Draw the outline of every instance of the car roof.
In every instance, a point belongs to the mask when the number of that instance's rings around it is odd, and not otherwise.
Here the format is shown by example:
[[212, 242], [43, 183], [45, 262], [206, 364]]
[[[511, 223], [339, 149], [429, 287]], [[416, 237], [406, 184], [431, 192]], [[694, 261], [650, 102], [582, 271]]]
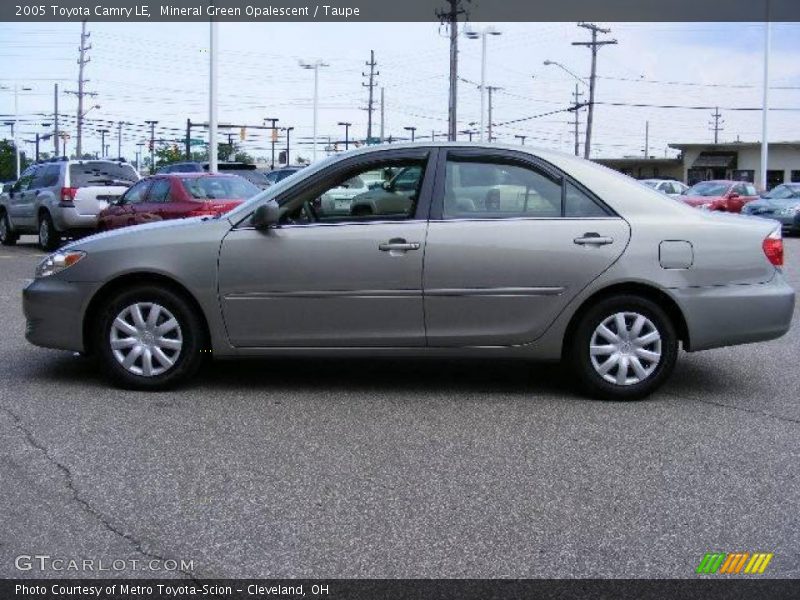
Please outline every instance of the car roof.
[[156, 174], [150, 177], [173, 178], [191, 178], [214, 177], [221, 177], [228, 178], [237, 177], [239, 176], [232, 173], [220, 173], [198, 172], [172, 172], [168, 173]]

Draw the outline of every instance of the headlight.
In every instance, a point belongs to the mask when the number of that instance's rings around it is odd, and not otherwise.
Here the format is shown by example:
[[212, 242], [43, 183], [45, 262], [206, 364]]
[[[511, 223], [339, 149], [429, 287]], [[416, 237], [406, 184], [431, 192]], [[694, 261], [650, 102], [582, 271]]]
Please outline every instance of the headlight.
[[62, 271], [75, 264], [85, 257], [87, 253], [80, 251], [65, 251], [55, 253], [47, 257], [37, 266], [35, 276], [38, 278], [51, 276]]

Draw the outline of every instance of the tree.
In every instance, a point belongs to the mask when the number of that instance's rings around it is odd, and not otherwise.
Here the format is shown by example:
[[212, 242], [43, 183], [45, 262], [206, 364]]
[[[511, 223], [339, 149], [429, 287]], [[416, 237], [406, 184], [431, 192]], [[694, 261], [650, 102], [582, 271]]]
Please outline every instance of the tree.
[[[16, 151], [13, 142], [8, 140], [2, 140], [0, 143], [0, 181], [8, 181], [16, 179]], [[28, 167], [30, 162], [26, 157], [24, 152], [21, 152], [20, 163], [21, 171]]]
[[157, 148], [155, 151], [156, 164], [163, 165], [181, 161], [184, 157], [183, 151], [179, 148], [177, 144], [170, 144]]
[[254, 164], [255, 162], [254, 158], [246, 152], [242, 151], [238, 151], [234, 156], [234, 161], [243, 163], [248, 164]]

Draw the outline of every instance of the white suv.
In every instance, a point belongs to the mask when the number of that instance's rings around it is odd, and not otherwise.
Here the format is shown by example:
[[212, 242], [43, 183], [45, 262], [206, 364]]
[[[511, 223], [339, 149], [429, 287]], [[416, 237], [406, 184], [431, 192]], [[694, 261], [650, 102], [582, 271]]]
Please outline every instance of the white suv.
[[108, 206], [109, 202], [121, 196], [128, 187], [140, 179], [139, 174], [131, 165], [123, 161], [103, 160], [73, 160], [58, 159], [34, 164], [27, 168], [9, 190], [0, 196], [0, 244], [13, 245], [21, 234], [38, 234], [40, 247], [46, 250], [53, 250], [59, 246], [64, 236], [74, 237], [96, 230], [98, 213]]

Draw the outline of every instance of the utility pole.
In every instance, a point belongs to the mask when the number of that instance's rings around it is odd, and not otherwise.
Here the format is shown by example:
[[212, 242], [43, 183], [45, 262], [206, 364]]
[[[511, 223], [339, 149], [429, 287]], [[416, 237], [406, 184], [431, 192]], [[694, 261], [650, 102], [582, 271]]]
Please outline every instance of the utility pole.
[[270, 121], [271, 123], [270, 127], [271, 131], [271, 170], [274, 170], [275, 166], [275, 146], [277, 139], [277, 134], [276, 123], [280, 120], [276, 118], [265, 118], [264, 121]]
[[187, 118], [186, 126], [185, 149], [185, 156], [186, 160], [191, 160], [191, 130], [192, 124], [190, 118]]
[[352, 125], [352, 123], [348, 122], [339, 122], [338, 125], [340, 126], [344, 126], [345, 128], [345, 151], [347, 151], [349, 146], [349, 129]]
[[150, 172], [152, 175], [155, 171], [154, 154], [154, 149], [155, 139], [154, 135], [155, 125], [159, 122], [156, 120], [147, 120], [144, 122], [150, 126], [150, 140], [149, 144], [150, 148], [150, 155], [151, 159], [150, 168]]
[[525, 146], [525, 139], [528, 137], [525, 135], [515, 135], [514, 137], [521, 140], [521, 145]]
[[99, 129], [98, 131], [101, 135], [101, 156], [105, 156], [105, 134], [109, 132], [109, 130], [107, 129]]
[[290, 134], [294, 127], [288, 127], [283, 129], [286, 131], [286, 166], [290, 166]]
[[118, 128], [118, 150], [117, 157], [118, 159], [122, 158], [121, 146], [122, 144], [122, 129], [123, 125], [129, 124], [122, 121], [117, 122]]
[[769, 71], [771, 44], [771, 25], [769, 19], [769, 3], [767, 3], [767, 17], [764, 24], [765, 29], [764, 34], [764, 55], [763, 78], [762, 103], [762, 136], [760, 152], [760, 185], [763, 190], [767, 190], [768, 180], [767, 176], [768, 162], [768, 121], [769, 99]]
[[139, 142], [136, 144], [138, 148], [136, 155], [137, 156], [136, 161], [136, 167], [137, 171], [140, 171], [141, 167], [142, 149], [145, 144], [143, 143], [145, 142]]
[[466, 12], [462, 7], [462, 0], [446, 0], [448, 5], [446, 10], [441, 10], [436, 12], [436, 16], [440, 19], [440, 23], [448, 25], [450, 41], [450, 60], [449, 83], [448, 116], [448, 141], [456, 141], [457, 137], [457, 92], [458, 70], [458, 19], [460, 15], [466, 14]]
[[369, 68], [369, 74], [362, 72], [362, 77], [368, 77], [369, 79], [368, 83], [362, 83], [362, 86], [369, 89], [367, 109], [368, 114], [367, 137], [367, 144], [370, 143], [372, 136], [372, 120], [374, 108], [373, 91], [376, 84], [374, 80], [376, 76], [380, 75], [380, 71], [375, 71], [375, 67], [377, 66], [374, 55], [374, 50], [370, 50], [370, 60], [365, 63]]
[[488, 97], [488, 120], [487, 127], [488, 139], [488, 143], [493, 141], [492, 129], [493, 97], [493, 92], [502, 89], [501, 87], [491, 86], [486, 86]]
[[645, 134], [644, 156], [646, 160], [649, 156], [649, 121], [646, 121]]
[[218, 44], [219, 22], [212, 20], [210, 24], [209, 35], [209, 97], [208, 142], [208, 172], [215, 175], [218, 171], [218, 148], [217, 143], [218, 121], [218, 103], [217, 99], [218, 85]]
[[57, 158], [59, 154], [59, 147], [58, 143], [59, 135], [59, 120], [58, 97], [58, 83], [54, 83], [54, 133], [53, 137], [54, 149], [54, 158]]
[[591, 48], [591, 69], [590, 78], [588, 110], [586, 132], [586, 138], [584, 150], [584, 158], [589, 159], [591, 150], [591, 141], [593, 122], [594, 104], [595, 100], [597, 51], [600, 46], [617, 44], [617, 39], [598, 41], [597, 37], [599, 33], [608, 34], [611, 30], [601, 28], [594, 24], [588, 23], [579, 23], [578, 26], [591, 31], [592, 40], [589, 42], [572, 42], [572, 45], [579, 46], [585, 46]]
[[580, 142], [579, 138], [580, 116], [579, 112], [581, 107], [585, 105], [580, 102], [580, 98], [583, 94], [579, 92], [579, 87], [576, 83], [573, 95], [573, 99], [574, 101], [571, 109], [574, 113], [574, 120], [567, 123], [574, 126], [574, 152], [575, 156], [580, 156]]
[[380, 89], [380, 141], [383, 142], [384, 141], [385, 121], [385, 88], [382, 86]]
[[718, 107], [716, 107], [715, 112], [711, 114], [714, 122], [709, 122], [711, 129], [714, 133], [714, 144], [718, 144], [719, 138], [719, 132], [725, 129], [720, 126], [724, 124], [724, 120], [721, 120], [721, 114]]
[[[91, 49], [91, 45], [86, 43], [90, 36], [86, 29], [87, 20], [83, 20], [81, 26], [81, 43], [79, 48], [80, 56], [78, 60], [79, 67], [77, 96], [78, 100], [77, 117], [77, 126], [76, 153], [79, 160], [82, 154], [82, 129], [84, 113], [83, 112], [83, 99], [86, 94], [84, 90], [84, 85], [86, 81], [84, 78], [84, 67], [91, 60], [85, 53]], [[97, 95], [92, 93], [87, 95]]]

